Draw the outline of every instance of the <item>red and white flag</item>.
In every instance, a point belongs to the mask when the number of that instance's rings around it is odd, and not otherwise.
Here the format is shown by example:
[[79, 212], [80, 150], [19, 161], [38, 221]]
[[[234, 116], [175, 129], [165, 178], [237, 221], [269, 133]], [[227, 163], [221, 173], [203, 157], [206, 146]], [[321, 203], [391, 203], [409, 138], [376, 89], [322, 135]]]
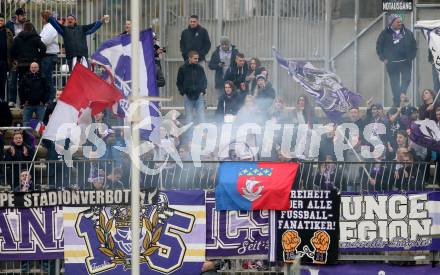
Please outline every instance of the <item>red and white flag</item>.
[[77, 64], [74, 68], [67, 82], [63, 92], [57, 103], [44, 132], [43, 138], [54, 141], [56, 140], [57, 132], [64, 124], [71, 123], [77, 124], [82, 121], [86, 121], [90, 119], [90, 115], [94, 115], [102, 111], [107, 107], [111, 107], [122, 98], [121, 93], [113, 86], [109, 84], [81, 64]]

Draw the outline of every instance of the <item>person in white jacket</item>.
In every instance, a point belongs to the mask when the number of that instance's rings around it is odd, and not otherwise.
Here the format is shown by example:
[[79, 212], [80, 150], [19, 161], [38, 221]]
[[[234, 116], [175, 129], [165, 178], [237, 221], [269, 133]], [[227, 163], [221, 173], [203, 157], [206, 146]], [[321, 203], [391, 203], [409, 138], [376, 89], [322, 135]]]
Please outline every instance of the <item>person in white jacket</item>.
[[48, 19], [52, 12], [46, 10], [41, 13], [43, 24], [43, 28], [40, 34], [41, 40], [47, 47], [45, 56], [41, 59], [41, 72], [48, 82], [50, 89], [49, 102], [54, 100], [56, 91], [54, 86], [52, 74], [53, 74], [54, 68], [57, 61], [59, 50], [58, 37], [58, 33], [52, 25], [48, 23]]

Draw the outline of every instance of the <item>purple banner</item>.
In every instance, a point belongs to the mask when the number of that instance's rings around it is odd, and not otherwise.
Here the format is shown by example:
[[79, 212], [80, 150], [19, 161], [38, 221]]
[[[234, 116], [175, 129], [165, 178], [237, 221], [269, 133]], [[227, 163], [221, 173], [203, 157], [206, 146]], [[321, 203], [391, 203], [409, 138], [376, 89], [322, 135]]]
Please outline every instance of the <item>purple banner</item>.
[[233, 257], [243, 258], [243, 256], [267, 256], [269, 252], [269, 230], [268, 226], [269, 214], [268, 210], [254, 211], [215, 211], [215, 197], [213, 192], [208, 192], [206, 200], [207, 221], [206, 244], [206, 256], [210, 257], [235, 258]]
[[373, 251], [439, 250], [440, 250], [440, 239], [428, 237], [434, 235], [439, 235], [440, 231], [440, 192], [430, 192], [428, 193], [404, 194], [380, 194], [372, 195], [350, 194], [344, 194], [341, 196], [340, 231], [339, 249], [343, 251], [354, 251], [358, 252]]
[[18, 208], [0, 209], [0, 261], [7, 260], [32, 260], [55, 259], [62, 259], [64, 256], [63, 223], [63, 213], [61, 207], [46, 207], [42, 208]]
[[[205, 195], [204, 191], [165, 191], [158, 194], [158, 201], [156, 205], [141, 205], [141, 222], [140, 265], [141, 274], [199, 274], [205, 259], [206, 220]], [[128, 206], [116, 205], [106, 207], [80, 208], [66, 207], [64, 224], [65, 234], [65, 274], [131, 274], [131, 210]]]
[[358, 263], [354, 264], [325, 265], [319, 266], [302, 266], [300, 275], [335, 275], [333, 274], [343, 275], [347, 274], [348, 275], [354, 274], [359, 275], [369, 275], [373, 274], [384, 275], [391, 275], [412, 274], [423, 275], [440, 274], [440, 266], [432, 267], [432, 265], [426, 265], [404, 266], [384, 264], [363, 264]]

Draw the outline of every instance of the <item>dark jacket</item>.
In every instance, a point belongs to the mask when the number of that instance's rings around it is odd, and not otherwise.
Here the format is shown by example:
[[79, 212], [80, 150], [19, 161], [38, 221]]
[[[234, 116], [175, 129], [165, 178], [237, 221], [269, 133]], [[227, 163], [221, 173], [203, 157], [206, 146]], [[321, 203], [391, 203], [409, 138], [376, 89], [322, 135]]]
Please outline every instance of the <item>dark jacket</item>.
[[41, 41], [40, 37], [37, 33], [33, 32], [27, 32], [21, 31], [14, 40], [10, 53], [13, 59], [17, 61], [19, 67], [27, 67], [33, 62], [39, 62], [41, 58], [45, 55], [46, 49], [46, 45]]
[[[216, 50], [213, 53], [211, 57], [210, 61], [208, 65], [209, 69], [214, 70], [215, 70], [215, 88], [219, 89], [223, 89], [224, 85], [224, 82], [223, 67], [219, 65], [221, 63], [220, 56], [220, 46], [217, 46]], [[235, 60], [236, 56], [239, 52], [235, 47], [234, 45], [231, 46], [232, 50], [231, 57], [229, 67], [233, 66], [235, 64]]]
[[23, 104], [27, 104], [33, 106], [44, 104], [48, 101], [50, 92], [50, 88], [47, 84], [47, 80], [39, 73], [34, 74], [29, 71], [23, 78], [20, 82], [19, 88], [19, 92], [20, 100]]
[[203, 61], [208, 53], [211, 47], [211, 42], [208, 33], [206, 29], [199, 25], [196, 28], [192, 29], [189, 27], [182, 31], [181, 35], [180, 44], [180, 48], [182, 56], [185, 61], [188, 59], [188, 54], [190, 50], [196, 51], [199, 55], [199, 61]]
[[242, 83], [246, 83], [246, 78], [248, 70], [248, 65], [245, 63], [241, 69], [236, 66], [235, 59], [234, 62], [233, 66], [230, 66], [226, 72], [224, 77], [224, 81], [225, 81], [229, 80], [233, 82], [237, 89], [240, 89], [240, 84]]
[[393, 30], [389, 27], [382, 31], [377, 40], [376, 47], [376, 51], [379, 58], [382, 62], [386, 59], [391, 62], [407, 59], [405, 60], [411, 61], [415, 58], [417, 49], [415, 39], [412, 32], [406, 28], [402, 24], [401, 31], [403, 37], [399, 43], [394, 44], [393, 39]]
[[217, 117], [222, 120], [224, 115], [229, 114], [236, 115], [238, 112], [241, 106], [241, 100], [238, 94], [234, 91], [233, 92], [230, 97], [225, 94], [225, 93], [219, 97], [216, 112]]
[[12, 65], [12, 59], [10, 53], [11, 47], [12, 49], [13, 39], [13, 34], [10, 30], [9, 28], [3, 27], [1, 28], [0, 29], [0, 62], [2, 61], [7, 63], [8, 70], [9, 69], [10, 69]]
[[275, 90], [273, 89], [271, 85], [267, 86], [263, 89], [259, 90], [258, 93], [255, 98], [257, 106], [258, 106], [259, 110], [263, 112], [267, 112], [272, 105], [274, 100], [276, 96]]
[[190, 64], [187, 62], [180, 67], [178, 72], [176, 84], [181, 95], [187, 95], [189, 99], [193, 100], [197, 100], [200, 94], [202, 93], [204, 94], [207, 88], [207, 81], [205, 73], [203, 67], [198, 64]]
[[[5, 27], [9, 29], [12, 33], [14, 38], [16, 36], [15, 29], [15, 24], [17, 23], [16, 16], [13, 16], [5, 25]], [[22, 25], [25, 23], [20, 23], [18, 25]], [[29, 20], [26, 21], [29, 22]]]
[[63, 36], [65, 48], [66, 56], [67, 58], [80, 57], [88, 57], [88, 50], [86, 36], [92, 34], [95, 32], [102, 26], [102, 22], [99, 20], [93, 23], [86, 25], [77, 25], [70, 27], [59, 24], [55, 17], [50, 16], [48, 21], [57, 31], [57, 32]]
[[[32, 149], [26, 145], [22, 144], [24, 145], [19, 146], [13, 145], [15, 152], [14, 156], [13, 154], [12, 156], [11, 149], [6, 150], [5, 161], [31, 161], [34, 153]], [[27, 156], [24, 155], [24, 151], [23, 148], [26, 147], [28, 151]]]
[[161, 87], [165, 86], [166, 82], [165, 78], [160, 65], [156, 63], [155, 62], [156, 74], [156, 83], [157, 87]]

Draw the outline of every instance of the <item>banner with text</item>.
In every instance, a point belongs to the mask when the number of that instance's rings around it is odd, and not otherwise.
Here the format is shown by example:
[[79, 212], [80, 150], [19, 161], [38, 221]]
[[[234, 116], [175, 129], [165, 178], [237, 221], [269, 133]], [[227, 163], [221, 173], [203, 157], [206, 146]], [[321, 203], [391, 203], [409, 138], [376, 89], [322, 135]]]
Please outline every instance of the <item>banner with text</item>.
[[[120, 205], [127, 205], [131, 204], [131, 190], [111, 190], [108, 189], [104, 190], [59, 190], [40, 192], [16, 192], [12, 193], [8, 192], [0, 192], [0, 208], [18, 208], [22, 207], [31, 208], [53, 206], [88, 206], [111, 205], [115, 204]], [[146, 203], [155, 201], [157, 196], [158, 190], [154, 188], [141, 190], [140, 199]]]
[[[206, 218], [205, 195], [204, 191], [165, 191], [158, 194], [157, 204], [153, 205], [142, 204], [141, 209], [141, 237], [140, 250], [141, 274], [193, 274], [200, 273], [205, 257], [206, 227]], [[65, 254], [65, 274], [131, 274], [131, 209], [127, 206], [118, 205], [111, 207], [103, 207], [77, 208], [72, 207], [64, 208]]]
[[226, 211], [216, 211], [215, 206], [215, 197], [213, 192], [208, 192], [206, 200], [207, 222], [206, 245], [206, 257], [212, 257], [233, 258], [235, 257], [240, 258], [252, 256], [267, 256], [269, 252], [269, 211], [265, 210], [245, 211], [246, 210], [236, 211], [232, 210]]
[[0, 261], [9, 260], [32, 260], [55, 259], [62, 259], [64, 255], [63, 230], [63, 215], [61, 207], [46, 207], [42, 208], [1, 208], [0, 211]]
[[382, 0], [382, 11], [384, 12], [388, 12], [407, 11], [412, 11], [413, 9], [413, 0]]
[[270, 239], [271, 237], [270, 258], [271, 261], [282, 261], [286, 263], [293, 263], [297, 257], [300, 257], [302, 263], [313, 263], [322, 264], [333, 263], [337, 260], [338, 254], [338, 228], [340, 197], [336, 191], [324, 190], [292, 190], [290, 196], [290, 210], [286, 211], [272, 211], [270, 217]]
[[339, 246], [342, 251], [383, 251], [416, 250], [440, 250], [440, 239], [432, 238], [428, 236], [432, 235], [436, 235], [440, 234], [440, 192], [431, 192], [427, 193], [407, 194], [379, 194], [375, 195], [343, 194], [341, 198], [340, 227], [340, 235]]

